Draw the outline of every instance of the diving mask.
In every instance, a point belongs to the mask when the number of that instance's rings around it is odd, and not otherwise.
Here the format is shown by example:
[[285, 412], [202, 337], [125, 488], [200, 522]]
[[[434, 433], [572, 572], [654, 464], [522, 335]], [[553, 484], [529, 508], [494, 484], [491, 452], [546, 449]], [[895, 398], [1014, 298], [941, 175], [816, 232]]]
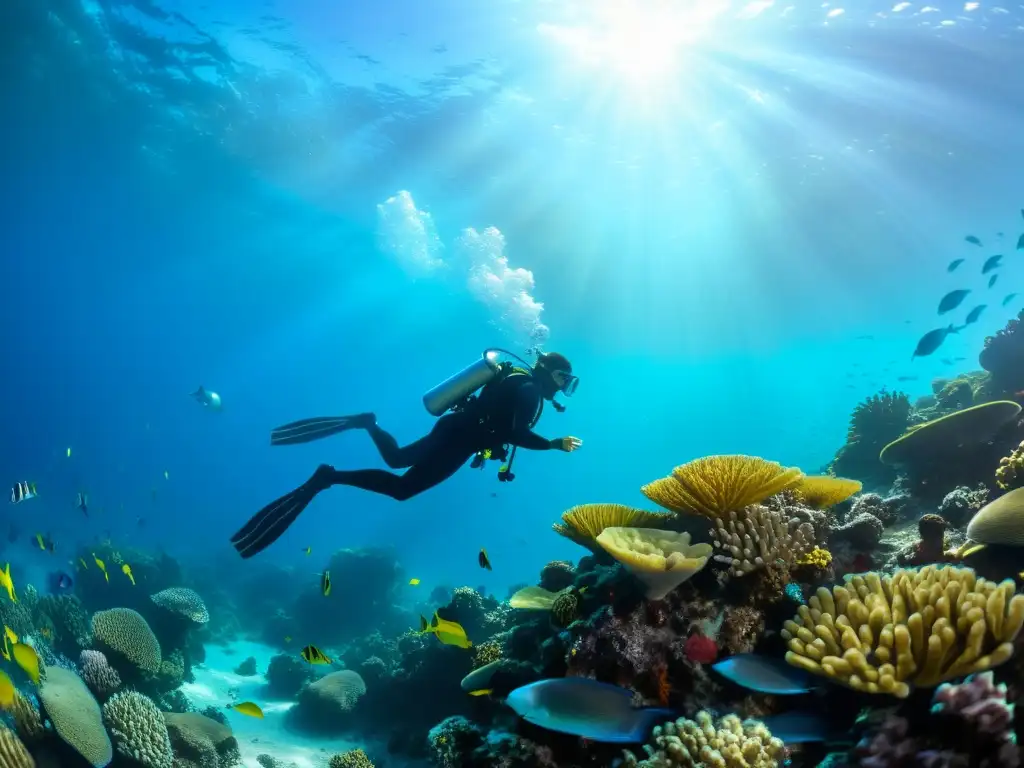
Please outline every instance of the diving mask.
[[552, 379], [559, 390], [563, 394], [567, 397], [571, 397], [578, 388], [579, 381], [578, 377], [566, 371], [556, 370], [550, 372]]

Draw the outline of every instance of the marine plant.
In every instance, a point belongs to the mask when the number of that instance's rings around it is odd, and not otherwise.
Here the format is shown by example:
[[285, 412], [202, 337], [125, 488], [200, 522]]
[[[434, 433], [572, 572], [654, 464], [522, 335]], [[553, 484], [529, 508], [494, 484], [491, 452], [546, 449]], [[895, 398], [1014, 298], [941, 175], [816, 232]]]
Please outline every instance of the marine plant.
[[1013, 642], [1024, 625], [1024, 596], [1016, 595], [1013, 581], [996, 584], [976, 576], [970, 568], [926, 566], [916, 571], [899, 569], [891, 575], [873, 572], [848, 577], [846, 586], [820, 587], [792, 620], [785, 622], [782, 634], [788, 643], [786, 662], [859, 691], [907, 697], [913, 687], [933, 687], [945, 681], [998, 666], [1013, 656]]
[[757, 457], [742, 455], [719, 455], [701, 458], [676, 467], [670, 476], [657, 480], [642, 487], [643, 494], [659, 505], [676, 513], [695, 513], [714, 519], [733, 511], [757, 504], [782, 491], [795, 487], [804, 476], [798, 468], [785, 468], [780, 464]]

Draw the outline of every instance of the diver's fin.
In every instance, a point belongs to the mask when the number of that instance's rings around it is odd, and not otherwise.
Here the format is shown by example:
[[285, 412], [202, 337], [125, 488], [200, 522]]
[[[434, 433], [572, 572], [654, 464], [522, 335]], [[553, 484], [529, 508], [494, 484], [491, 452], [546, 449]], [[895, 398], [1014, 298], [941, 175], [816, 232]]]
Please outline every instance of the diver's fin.
[[323, 417], [316, 417], [304, 419], [275, 428], [271, 434], [271, 445], [289, 445], [305, 443], [325, 438], [349, 429], [370, 426], [375, 422], [375, 418], [370, 414], [360, 414], [353, 416]]
[[245, 524], [232, 538], [232, 543], [243, 559], [247, 559], [261, 552], [275, 542], [291, 525], [319, 492], [330, 486], [325, 477], [335, 471], [328, 465], [321, 465], [311, 479], [298, 488], [264, 507]]

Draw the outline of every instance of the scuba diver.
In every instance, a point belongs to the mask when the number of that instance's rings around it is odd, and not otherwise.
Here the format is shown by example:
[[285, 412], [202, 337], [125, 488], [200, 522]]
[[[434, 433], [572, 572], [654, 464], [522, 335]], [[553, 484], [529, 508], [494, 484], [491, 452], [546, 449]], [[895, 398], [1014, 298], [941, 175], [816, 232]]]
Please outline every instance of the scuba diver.
[[[566, 408], [553, 399], [560, 393], [568, 397], [576, 391], [579, 381], [566, 357], [557, 353], [539, 353], [533, 366], [505, 350], [487, 349], [479, 360], [427, 392], [422, 399], [429, 413], [439, 418], [428, 434], [408, 445], [400, 447], [394, 437], [379, 426], [374, 413], [305, 419], [272, 430], [271, 445], [289, 445], [313, 441], [352, 429], [366, 430], [386, 464], [393, 469], [408, 469], [402, 475], [379, 469], [339, 470], [325, 463], [319, 467], [306, 483], [263, 508], [231, 538], [235, 548], [243, 558], [251, 558], [275, 542], [320, 492], [338, 484], [355, 487], [405, 501], [445, 481], [471, 459], [477, 469], [489, 459], [503, 461], [497, 478], [504, 483], [515, 479], [511, 469], [516, 449], [574, 451], [582, 445], [581, 439], [570, 436], [549, 440], [531, 431], [541, 416], [545, 399], [560, 413]], [[498, 362], [502, 354], [522, 363]]]

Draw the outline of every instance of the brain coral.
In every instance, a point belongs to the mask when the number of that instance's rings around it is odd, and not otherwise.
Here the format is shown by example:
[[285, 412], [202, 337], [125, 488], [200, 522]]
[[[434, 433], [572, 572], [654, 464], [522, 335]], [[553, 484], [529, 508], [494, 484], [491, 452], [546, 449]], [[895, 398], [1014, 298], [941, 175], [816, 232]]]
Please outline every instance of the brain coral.
[[329, 674], [309, 685], [303, 692], [303, 697], [309, 704], [318, 703], [332, 709], [347, 712], [352, 710], [358, 701], [366, 693], [366, 687], [361, 675], [351, 670], [341, 670]]
[[173, 756], [167, 729], [162, 713], [150, 699], [135, 691], [125, 691], [116, 694], [104, 705], [102, 711], [104, 721], [119, 753], [133, 759], [147, 768], [171, 768]]
[[115, 608], [95, 613], [92, 618], [92, 630], [95, 641], [120, 654], [142, 670], [155, 674], [159, 671], [162, 660], [162, 652], [157, 638], [144, 618], [135, 610], [124, 608]]
[[927, 566], [918, 570], [897, 570], [891, 576], [872, 572], [849, 577], [847, 585], [819, 589], [792, 621], [786, 621], [782, 634], [790, 646], [785, 658], [790, 664], [866, 693], [888, 693], [905, 699], [913, 686], [934, 687], [939, 683], [1000, 665], [1013, 655], [1013, 642], [1024, 624], [1024, 595], [1015, 595], [1015, 582], [1008, 580], [998, 584], [977, 577], [971, 568]]
[[152, 602], [166, 610], [181, 616], [196, 624], [205, 624], [209, 622], [209, 614], [206, 606], [199, 594], [189, 588], [179, 587], [172, 587], [161, 591], [151, 596]]
[[113, 755], [113, 749], [105, 729], [100, 708], [87, 687], [76, 674], [60, 667], [47, 666], [45, 676], [39, 688], [39, 698], [58, 735], [96, 768], [102, 768], [111, 762]]

